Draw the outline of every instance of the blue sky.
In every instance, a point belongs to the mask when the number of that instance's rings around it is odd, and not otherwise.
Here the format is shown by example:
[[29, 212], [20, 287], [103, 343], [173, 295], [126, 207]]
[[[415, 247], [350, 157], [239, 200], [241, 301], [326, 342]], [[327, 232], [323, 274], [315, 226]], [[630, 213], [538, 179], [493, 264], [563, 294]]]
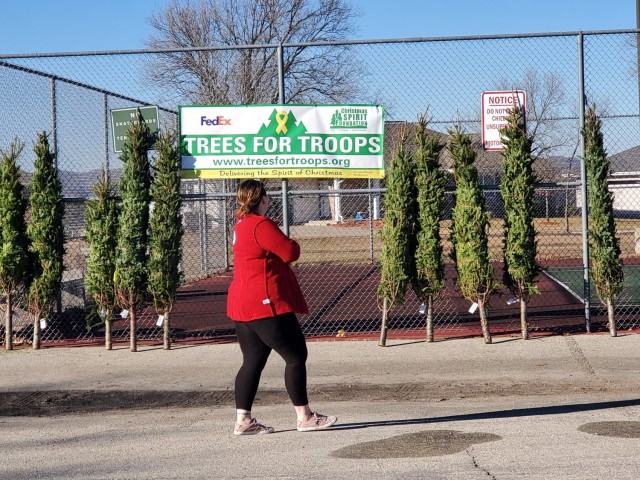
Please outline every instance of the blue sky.
[[[589, 30], [632, 29], [636, 27], [636, 2], [631, 0], [523, 0], [512, 2], [492, 0], [352, 0], [353, 4], [363, 12], [358, 21], [359, 31], [354, 33], [351, 39], [377, 39], [480, 35], [495, 34], [556, 32]], [[0, 19], [0, 54], [36, 53], [144, 49], [144, 39], [150, 34], [146, 19], [150, 13], [168, 2], [164, 0], [12, 0], [3, 3]]]

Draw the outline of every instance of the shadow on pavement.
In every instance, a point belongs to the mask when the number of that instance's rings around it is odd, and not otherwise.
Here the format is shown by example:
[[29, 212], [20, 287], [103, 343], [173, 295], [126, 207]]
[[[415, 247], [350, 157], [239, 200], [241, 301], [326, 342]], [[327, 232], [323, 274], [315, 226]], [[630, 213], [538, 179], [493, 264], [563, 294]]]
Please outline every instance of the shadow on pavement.
[[575, 404], [504, 410], [437, 417], [379, 421], [339, 424], [331, 428], [331, 430], [346, 430], [377, 427], [383, 427], [403, 425], [429, 424], [447, 422], [509, 418], [520, 417], [567, 414], [581, 412], [617, 408], [621, 408], [640, 405], [640, 399], [604, 402], [599, 402], [583, 404]]

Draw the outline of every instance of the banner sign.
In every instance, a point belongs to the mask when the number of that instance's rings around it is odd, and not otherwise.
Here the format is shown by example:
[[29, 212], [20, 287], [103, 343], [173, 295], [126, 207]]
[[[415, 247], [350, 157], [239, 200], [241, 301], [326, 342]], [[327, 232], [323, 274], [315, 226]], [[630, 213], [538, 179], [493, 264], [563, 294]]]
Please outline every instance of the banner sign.
[[344, 178], [384, 178], [383, 143], [384, 111], [381, 105], [243, 105], [239, 106], [179, 106], [180, 137], [182, 160], [181, 175], [185, 178], [305, 178], [337, 177]]
[[482, 121], [482, 145], [485, 150], [504, 150], [500, 130], [507, 126], [507, 119], [515, 105], [519, 106], [525, 113], [526, 120], [526, 95], [524, 91], [520, 90], [513, 90], [511, 91], [486, 91], [482, 93], [481, 107], [482, 111], [481, 117]]

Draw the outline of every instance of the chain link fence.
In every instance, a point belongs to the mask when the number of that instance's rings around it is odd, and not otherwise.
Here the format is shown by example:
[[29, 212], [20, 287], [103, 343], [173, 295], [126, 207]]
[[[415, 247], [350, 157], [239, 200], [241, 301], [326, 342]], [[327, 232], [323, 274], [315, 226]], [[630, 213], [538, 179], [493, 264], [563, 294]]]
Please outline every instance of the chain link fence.
[[[616, 223], [625, 267], [625, 288], [615, 308], [620, 330], [638, 328], [640, 320], [640, 97], [638, 31], [576, 33], [354, 42], [303, 45], [307, 56], [334, 48], [348, 53], [354, 85], [344, 93], [343, 103], [383, 104], [386, 110], [385, 160], [388, 164], [399, 141], [400, 126], [412, 128], [419, 114], [428, 111], [429, 127], [447, 140], [448, 130], [457, 124], [472, 136], [478, 154], [477, 165], [491, 216], [490, 239], [496, 278], [502, 278], [503, 208], [500, 192], [501, 154], [481, 149], [480, 99], [483, 91], [520, 89], [527, 93], [527, 128], [535, 137], [537, 187], [535, 201], [540, 295], [532, 299], [529, 308], [530, 329], [541, 332], [604, 327], [606, 314], [594, 292], [585, 287], [585, 240], [582, 202], [580, 116], [585, 104], [595, 104], [602, 118], [605, 144], [611, 163], [610, 187], [615, 196]], [[102, 342], [103, 333], [84, 290], [87, 246], [84, 234], [84, 208], [100, 169], [104, 167], [117, 185], [123, 165], [114, 149], [110, 121], [111, 109], [158, 105], [160, 129], [176, 128], [178, 106], [195, 103], [186, 91], [157, 81], [158, 66], [181, 51], [133, 51], [43, 55], [0, 55], [0, 149], [7, 149], [14, 138], [27, 145], [20, 159], [25, 187], [33, 172], [34, 156], [31, 147], [39, 131], [49, 132], [64, 190], [66, 251], [62, 291], [42, 338], [43, 344]], [[302, 245], [302, 256], [294, 267], [309, 302], [310, 313], [300, 318], [307, 337], [350, 338], [379, 335], [381, 311], [376, 295], [385, 191], [384, 180], [311, 179], [283, 181], [269, 178], [270, 215]], [[233, 271], [232, 239], [236, 180], [182, 180], [184, 230], [182, 268], [184, 278], [172, 316], [173, 340], [222, 340], [234, 337], [233, 324], [225, 315], [226, 293]], [[442, 230], [448, 284], [435, 305], [435, 331], [438, 336], [480, 335], [479, 321], [454, 285], [455, 269], [450, 259], [449, 229], [454, 185], [448, 187]], [[390, 311], [390, 336], [424, 336], [425, 316], [420, 302], [410, 291], [403, 306]], [[505, 289], [489, 302], [490, 325], [493, 332], [518, 332], [519, 308]], [[295, 47], [271, 45], [203, 49], [186, 52], [205, 62], [224, 54], [228, 60], [247, 48], [263, 52]], [[29, 343], [33, 329], [20, 292], [16, 292], [15, 343]], [[138, 320], [140, 341], [159, 341], [163, 334], [155, 312], [148, 306]], [[277, 100], [278, 67], [271, 63], [274, 84], [264, 87], [264, 102]], [[128, 340], [128, 321], [115, 314], [114, 340]], [[298, 80], [284, 76], [284, 101]], [[446, 149], [441, 157], [443, 169], [453, 168]]]

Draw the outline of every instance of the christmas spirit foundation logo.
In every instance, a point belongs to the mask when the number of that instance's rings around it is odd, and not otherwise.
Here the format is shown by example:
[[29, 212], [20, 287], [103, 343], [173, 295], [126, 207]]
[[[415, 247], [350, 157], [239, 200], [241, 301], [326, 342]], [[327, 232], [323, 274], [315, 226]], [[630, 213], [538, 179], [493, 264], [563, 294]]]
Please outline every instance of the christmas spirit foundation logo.
[[337, 109], [333, 115], [332, 115], [330, 127], [332, 129], [367, 129], [368, 126], [367, 121], [368, 111], [366, 108], [350, 107], [342, 107], [344, 108]]

